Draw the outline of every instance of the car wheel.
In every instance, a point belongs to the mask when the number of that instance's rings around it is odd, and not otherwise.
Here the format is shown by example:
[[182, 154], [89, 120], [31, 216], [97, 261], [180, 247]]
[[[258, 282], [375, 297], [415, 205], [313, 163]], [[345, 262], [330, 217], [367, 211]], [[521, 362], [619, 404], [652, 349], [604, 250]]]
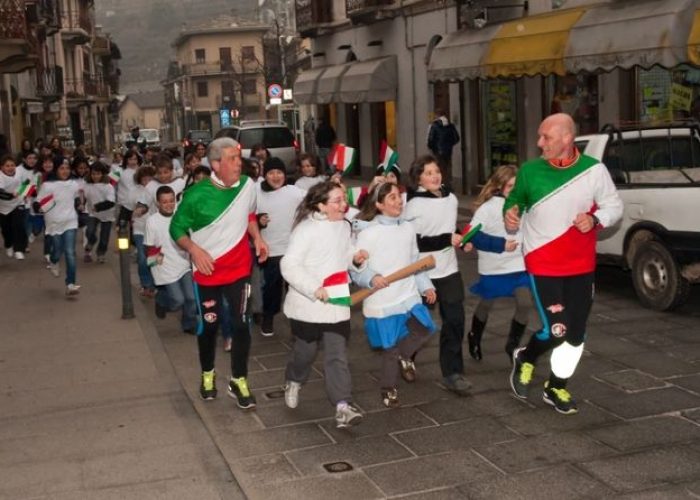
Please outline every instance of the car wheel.
[[679, 266], [667, 248], [658, 241], [651, 240], [641, 243], [634, 256], [632, 267], [633, 284], [637, 295], [643, 305], [654, 310], [665, 311], [671, 310], [683, 304], [689, 295], [690, 284], [681, 274]]

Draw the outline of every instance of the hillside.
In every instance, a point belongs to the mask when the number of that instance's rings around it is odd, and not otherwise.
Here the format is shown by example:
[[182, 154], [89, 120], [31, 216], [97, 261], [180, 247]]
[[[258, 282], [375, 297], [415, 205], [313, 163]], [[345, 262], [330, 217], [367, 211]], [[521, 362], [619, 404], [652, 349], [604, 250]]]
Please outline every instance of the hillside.
[[169, 61], [175, 55], [171, 44], [184, 25], [202, 22], [220, 15], [234, 15], [242, 18], [256, 19], [257, 0], [148, 0], [96, 0], [95, 5], [97, 21], [119, 46], [122, 56], [120, 66], [122, 71], [121, 86], [122, 93], [160, 89], [159, 82], [165, 77]]

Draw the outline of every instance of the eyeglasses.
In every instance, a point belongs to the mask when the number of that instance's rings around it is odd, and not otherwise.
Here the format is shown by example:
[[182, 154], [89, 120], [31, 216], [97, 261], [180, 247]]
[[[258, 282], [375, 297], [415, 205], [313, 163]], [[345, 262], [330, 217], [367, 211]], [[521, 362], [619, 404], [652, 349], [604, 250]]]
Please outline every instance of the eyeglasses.
[[338, 198], [334, 199], [330, 199], [325, 203], [327, 204], [331, 204], [338, 205], [344, 203], [346, 203], [346, 200], [343, 198]]

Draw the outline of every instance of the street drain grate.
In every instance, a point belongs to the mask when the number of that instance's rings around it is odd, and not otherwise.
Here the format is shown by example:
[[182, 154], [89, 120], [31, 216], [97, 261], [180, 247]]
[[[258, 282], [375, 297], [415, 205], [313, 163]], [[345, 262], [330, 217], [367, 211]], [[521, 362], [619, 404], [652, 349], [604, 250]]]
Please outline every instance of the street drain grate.
[[278, 399], [284, 397], [285, 391], [283, 390], [273, 390], [275, 391], [270, 391], [266, 393], [265, 394], [268, 399]]
[[323, 464], [323, 468], [328, 472], [333, 474], [336, 473], [340, 473], [349, 471], [353, 470], [353, 466], [346, 462], [333, 462], [331, 463]]

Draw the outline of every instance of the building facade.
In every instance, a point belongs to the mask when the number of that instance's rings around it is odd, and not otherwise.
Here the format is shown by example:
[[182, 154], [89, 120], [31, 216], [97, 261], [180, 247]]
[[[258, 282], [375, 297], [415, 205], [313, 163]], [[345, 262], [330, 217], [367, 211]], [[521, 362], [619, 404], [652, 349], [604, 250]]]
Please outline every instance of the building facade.
[[119, 118], [117, 124], [118, 133], [122, 136], [130, 132], [132, 128], [137, 127], [144, 129], [154, 129], [159, 130], [161, 137], [165, 136], [167, 129], [165, 118], [165, 100], [163, 90], [154, 91], [131, 94], [125, 97], [121, 103], [119, 109]]
[[4, 134], [9, 137], [12, 151], [17, 151], [23, 139], [59, 137], [65, 147], [70, 148], [83, 143], [96, 153], [109, 150], [112, 143], [112, 123], [114, 116], [113, 96], [118, 92], [119, 73], [117, 62], [121, 57], [118, 47], [94, 24], [94, 5], [92, 0], [0, 0], [0, 9], [4, 13], [0, 20], [0, 64], [0, 126]]
[[476, 192], [499, 164], [519, 163], [537, 154], [537, 126], [543, 117], [558, 110], [572, 114], [581, 133], [599, 130], [605, 123], [648, 123], [689, 117], [700, 118], [699, 61], [700, 18], [697, 0], [636, 1], [536, 0], [517, 2], [510, 0], [465, 0], [440, 2], [377, 0], [296, 1], [297, 28], [301, 35], [312, 39], [313, 68], [299, 76], [294, 95], [310, 114], [328, 116], [336, 128], [340, 140], [359, 149], [361, 164], [366, 171], [376, 164], [379, 145], [383, 138], [399, 152], [400, 164], [406, 168], [417, 155], [427, 152], [427, 128], [435, 108], [445, 108], [463, 138], [453, 151], [452, 168], [453, 187], [462, 192]]
[[229, 18], [219, 18], [215, 22], [183, 30], [173, 44], [176, 52], [176, 61], [171, 64], [167, 77], [164, 83], [167, 121], [170, 125], [168, 140], [180, 140], [190, 129], [209, 130], [214, 133], [235, 118], [255, 119], [266, 116], [265, 58], [263, 48], [263, 36], [270, 27]]

